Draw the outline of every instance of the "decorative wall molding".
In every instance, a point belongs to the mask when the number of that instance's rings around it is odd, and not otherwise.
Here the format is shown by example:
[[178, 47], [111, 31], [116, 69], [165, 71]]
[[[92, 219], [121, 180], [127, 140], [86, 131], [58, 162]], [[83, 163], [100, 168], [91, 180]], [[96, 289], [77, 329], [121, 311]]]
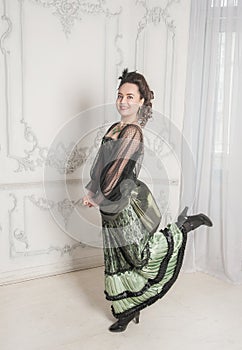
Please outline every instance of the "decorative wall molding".
[[31, 1], [40, 5], [44, 7], [47, 7], [51, 9], [53, 14], [58, 17], [61, 23], [63, 30], [67, 37], [71, 34], [71, 30], [76, 20], [77, 21], [81, 21], [84, 15], [103, 15], [108, 18], [115, 16], [120, 15], [122, 8], [121, 6], [115, 11], [110, 10], [107, 6], [105, 0], [90, 1], [76, 0], [70, 0], [72, 1], [64, 0], [31, 0]]
[[137, 39], [146, 26], [152, 23], [155, 25], [159, 24], [162, 20], [164, 22], [168, 29], [169, 30], [175, 35], [175, 31], [176, 27], [174, 23], [174, 19], [172, 19], [170, 14], [168, 11], [169, 7], [175, 2], [180, 2], [180, 0], [172, 0], [168, 1], [165, 7], [163, 8], [160, 6], [156, 6], [149, 8], [147, 2], [148, 1], [141, 0], [137, 0], [136, 4], [139, 5], [143, 6], [145, 10], [145, 14], [141, 19], [138, 24], [137, 37]]
[[48, 150], [48, 149], [49, 148], [40, 146], [38, 139], [38, 138], [32, 129], [27, 123], [23, 118], [20, 122], [24, 125], [24, 138], [27, 142], [31, 144], [31, 149], [29, 150], [25, 149], [24, 152], [27, 156], [21, 157], [11, 155], [11, 158], [16, 160], [18, 163], [18, 168], [13, 171], [17, 172], [26, 171], [30, 170], [31, 171], [35, 171], [37, 167], [42, 167], [45, 163], [46, 158]]
[[[57, 209], [60, 214], [62, 216], [64, 223], [66, 229], [68, 224], [69, 219], [75, 208], [82, 206], [82, 204], [80, 200], [75, 201], [67, 198], [65, 198], [62, 200], [57, 202], [41, 197], [36, 198], [35, 194], [30, 196], [26, 197], [27, 198], [36, 206], [40, 209], [43, 210]], [[85, 247], [85, 245], [82, 246]]]
[[[6, 4], [5, 0], [3, 0], [2, 4], [3, 6], [3, 10], [2, 17], [1, 15], [2, 20], [6, 22], [7, 26], [6, 30], [3, 33], [0, 38], [0, 48], [3, 55], [4, 72], [5, 84], [5, 89], [3, 97], [4, 105], [5, 103], [6, 123], [6, 135], [9, 135], [9, 124], [7, 116], [8, 116], [9, 112], [9, 102], [8, 93], [9, 89], [8, 68], [8, 61], [10, 53], [10, 52], [6, 47], [5, 41], [7, 40], [10, 35], [12, 31], [12, 23], [10, 19], [7, 15]], [[7, 154], [9, 154], [9, 146], [8, 142], [6, 146], [7, 148]]]
[[4, 56], [5, 62], [4, 62], [6, 65], [6, 56], [9, 52], [5, 47], [5, 41], [10, 34], [12, 30], [12, 23], [10, 19], [6, 14], [6, 9], [5, 0], [3, 3], [3, 7], [4, 11], [1, 17], [3, 21], [6, 21], [7, 23], [7, 28], [5, 32], [2, 35], [0, 39], [0, 47], [1, 51]]
[[[176, 33], [176, 29], [175, 20], [170, 16], [169, 8], [175, 3], [179, 3], [181, 0], [168, 0], [164, 7], [160, 6], [149, 6], [149, 1], [143, 0], [137, 0], [135, 5], [144, 7], [145, 12], [143, 16], [138, 23], [136, 40], [135, 41], [135, 55], [134, 60], [136, 69], [140, 67], [141, 71], [145, 72], [144, 58], [145, 56], [149, 57], [149, 54], [145, 53], [145, 44], [146, 38], [145, 29], [151, 24], [155, 26], [164, 23], [167, 29], [166, 36], [166, 49], [165, 51], [166, 57], [164, 69], [165, 75], [164, 79], [161, 82], [162, 85], [160, 91], [163, 92], [163, 103], [162, 101], [163, 110], [162, 112], [172, 120], [173, 109], [172, 111], [173, 99], [174, 68], [175, 45]], [[172, 49], [167, 49], [170, 45]], [[151, 40], [154, 38], [150, 38], [146, 40]], [[142, 58], [140, 61], [140, 56]]]
[[91, 148], [85, 147], [79, 147], [77, 144], [76, 146], [72, 143], [66, 147], [63, 143], [59, 143], [54, 150], [52, 147], [49, 151], [48, 156], [45, 163], [46, 165], [51, 167], [57, 169], [59, 174], [71, 174], [86, 162], [87, 158], [91, 151]]
[[31, 146], [30, 150], [24, 149], [26, 156], [20, 157], [13, 155], [10, 157], [18, 162], [18, 168], [14, 170], [15, 172], [28, 171], [35, 171], [38, 167], [49, 166], [57, 169], [60, 174], [71, 174], [83, 164], [86, 160], [90, 151], [87, 147], [81, 148], [72, 144], [66, 147], [63, 143], [59, 144], [54, 151], [53, 149], [48, 154], [48, 148], [40, 146], [37, 136], [25, 120], [19, 121], [24, 124], [24, 138]]
[[[88, 246], [81, 242], [73, 243], [72, 245], [66, 244], [62, 247], [55, 245], [50, 245], [47, 249], [32, 250], [29, 241], [28, 235], [25, 229], [25, 224], [23, 221], [23, 229], [17, 228], [15, 227], [13, 217], [14, 213], [20, 205], [16, 196], [14, 193], [9, 193], [9, 196], [12, 200], [12, 208], [9, 209], [9, 246], [10, 248], [9, 253], [9, 257], [12, 259], [23, 256], [36, 256], [46, 254], [50, 254], [51, 252], [58, 251], [62, 257], [66, 254], [72, 255], [75, 249], [80, 248], [87, 248]], [[53, 201], [48, 200], [42, 197], [36, 198], [36, 195], [24, 196], [23, 203], [23, 217], [26, 217], [26, 200], [28, 200], [40, 209], [43, 210], [48, 211], [56, 206], [63, 217], [66, 226], [70, 216], [75, 206], [81, 205], [78, 201], [75, 205], [75, 203], [66, 199], [62, 201], [56, 203]], [[25, 244], [25, 249], [21, 251], [16, 249], [15, 240]]]
[[14, 255], [15, 250], [13, 234], [14, 231], [12, 225], [12, 215], [15, 210], [17, 206], [17, 200], [16, 196], [12, 193], [10, 193], [9, 196], [12, 200], [12, 208], [8, 210], [8, 214], [9, 218], [8, 222], [9, 224], [9, 231], [8, 235], [9, 243], [9, 257], [15, 256]]
[[119, 17], [118, 20], [118, 28], [117, 33], [115, 37], [115, 45], [116, 49], [119, 59], [117, 60], [116, 67], [116, 77], [118, 76], [118, 72], [120, 71], [123, 64], [124, 58], [123, 51], [119, 45], [119, 41], [121, 41], [123, 37], [123, 35], [119, 33]]
[[[25, 141], [32, 146], [30, 150], [24, 149], [23, 152], [25, 156], [18, 156], [13, 154], [10, 150], [10, 122], [11, 118], [10, 111], [10, 97], [9, 92], [11, 88], [11, 82], [9, 78], [10, 66], [9, 60], [11, 54], [10, 50], [7, 50], [5, 41], [9, 38], [13, 25], [11, 20], [7, 13], [6, 0], [3, 0], [3, 11], [2, 18], [6, 21], [8, 26], [6, 30], [2, 35], [0, 39], [0, 47], [1, 51], [4, 56], [5, 105], [6, 117], [6, 139], [7, 137], [6, 154], [7, 158], [17, 160], [17, 167], [14, 171], [18, 173], [30, 171], [33, 172], [43, 167], [47, 159], [48, 147], [40, 145], [39, 138], [37, 134], [26, 120], [23, 105], [25, 96], [23, 90], [24, 83], [23, 62], [24, 53], [23, 44], [23, 7], [26, 0], [19, 0], [20, 36], [20, 52], [21, 70], [20, 75], [22, 80], [21, 87], [22, 109], [20, 123], [23, 124], [23, 136]], [[54, 11], [53, 14], [59, 17], [63, 26], [64, 31], [66, 35], [70, 35], [74, 20], [81, 20], [84, 15], [104, 15], [105, 19], [117, 18], [116, 30], [118, 30], [114, 36], [113, 47], [117, 53], [118, 58], [117, 67], [121, 65], [123, 60], [122, 51], [117, 41], [122, 38], [119, 32], [118, 18], [123, 10], [120, 5], [116, 11], [111, 11], [107, 6], [105, 0], [100, 0], [93, 2], [74, 0], [70, 2], [66, 0], [27, 0], [30, 2], [46, 7], [50, 8]], [[78, 165], [83, 163], [83, 154], [84, 150], [74, 150], [74, 156], [65, 167], [66, 173], [73, 173]], [[64, 171], [64, 164], [57, 164], [57, 162], [48, 160], [48, 166], [59, 167], [60, 172]], [[107, 87], [105, 81], [108, 79], [104, 79], [104, 92]], [[108, 54], [106, 44], [104, 48], [107, 57]], [[110, 35], [110, 31], [106, 31], [106, 35]], [[76, 158], [79, 156], [81, 157], [80, 161]], [[105, 59], [105, 62], [109, 60]]]
[[25, 232], [18, 229], [15, 229], [13, 233], [14, 238], [19, 241], [25, 244], [25, 248], [28, 249], [29, 247], [28, 238]]

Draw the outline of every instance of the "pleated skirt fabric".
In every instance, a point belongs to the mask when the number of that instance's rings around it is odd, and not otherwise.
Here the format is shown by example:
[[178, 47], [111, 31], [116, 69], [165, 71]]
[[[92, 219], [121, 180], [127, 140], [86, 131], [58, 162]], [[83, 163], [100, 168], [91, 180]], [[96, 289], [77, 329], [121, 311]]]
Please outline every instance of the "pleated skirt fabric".
[[108, 217], [101, 212], [102, 221], [103, 246], [105, 270], [105, 291], [106, 299], [112, 302], [111, 308], [113, 315], [117, 318], [119, 318], [141, 310], [162, 298], [175, 282], [182, 266], [187, 237], [186, 233], [181, 231], [175, 223], [170, 224], [164, 230], [158, 231], [159, 219], [158, 207], [152, 195], [145, 185], [141, 183], [143, 185], [138, 188], [144, 194], [141, 202], [138, 195], [130, 196], [129, 204], [116, 215]]

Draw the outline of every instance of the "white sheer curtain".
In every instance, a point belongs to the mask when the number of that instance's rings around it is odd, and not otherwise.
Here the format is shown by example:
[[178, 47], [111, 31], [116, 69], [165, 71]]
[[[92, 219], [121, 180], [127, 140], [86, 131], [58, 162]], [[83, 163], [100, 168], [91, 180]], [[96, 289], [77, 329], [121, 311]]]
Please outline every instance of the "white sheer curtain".
[[237, 284], [242, 283], [242, 119], [242, 0], [191, 0], [190, 32], [187, 73], [185, 111], [183, 133], [191, 148], [196, 171], [192, 173], [191, 160], [187, 155], [183, 154], [183, 175], [190, 178], [190, 189], [184, 189], [184, 194], [181, 200], [181, 206], [188, 205], [190, 208], [189, 213], [203, 212], [209, 215], [215, 226], [211, 228], [200, 227], [189, 239], [189, 247], [185, 262], [185, 270], [200, 270]]

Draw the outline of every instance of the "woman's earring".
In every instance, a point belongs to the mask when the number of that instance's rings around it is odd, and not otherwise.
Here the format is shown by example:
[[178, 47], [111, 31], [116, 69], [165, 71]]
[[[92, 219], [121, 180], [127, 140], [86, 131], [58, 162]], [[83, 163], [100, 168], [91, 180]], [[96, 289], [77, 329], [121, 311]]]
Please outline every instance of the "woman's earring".
[[141, 106], [139, 106], [137, 114], [139, 115], [137, 116], [140, 116], [142, 111], [142, 110]]
[[141, 126], [144, 126], [146, 123], [145, 112], [144, 106], [143, 105], [139, 107], [137, 115], [138, 115], [138, 119]]

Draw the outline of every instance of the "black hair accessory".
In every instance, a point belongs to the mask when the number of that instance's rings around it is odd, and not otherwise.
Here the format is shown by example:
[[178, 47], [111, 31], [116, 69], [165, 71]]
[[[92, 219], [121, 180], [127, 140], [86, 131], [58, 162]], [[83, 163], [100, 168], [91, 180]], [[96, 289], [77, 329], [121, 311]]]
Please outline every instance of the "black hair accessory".
[[118, 78], [122, 80], [125, 79], [127, 77], [128, 73], [128, 68], [125, 68], [122, 73], [122, 74], [123, 75]]

